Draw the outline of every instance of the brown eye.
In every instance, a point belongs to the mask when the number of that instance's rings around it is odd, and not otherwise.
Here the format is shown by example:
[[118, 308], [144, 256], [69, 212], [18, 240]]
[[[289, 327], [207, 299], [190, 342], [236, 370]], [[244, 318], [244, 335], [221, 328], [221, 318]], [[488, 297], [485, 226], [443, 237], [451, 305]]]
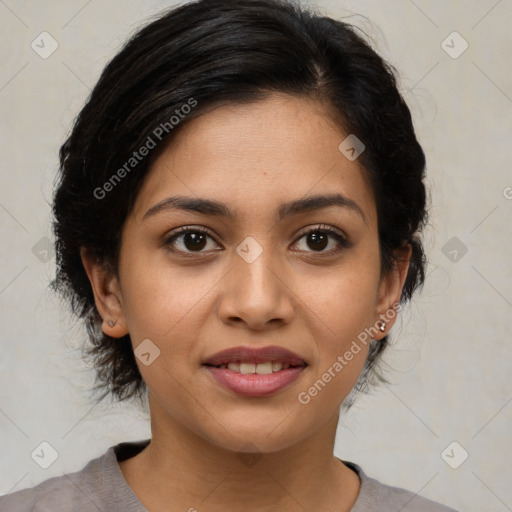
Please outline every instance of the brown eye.
[[[324, 227], [319, 226], [308, 231], [302, 234], [298, 241], [305, 239], [302, 248], [307, 252], [330, 253], [338, 252], [340, 249], [352, 247], [352, 243], [347, 240], [347, 238], [328, 226]], [[334, 240], [329, 250], [325, 250], [330, 244], [331, 240]]]
[[[197, 227], [184, 227], [186, 228], [181, 228], [179, 232], [172, 235], [165, 240], [165, 245], [171, 246], [176, 252], [190, 253], [194, 253], [208, 252], [203, 250], [208, 244], [208, 239], [214, 240], [213, 239], [206, 229]], [[218, 246], [218, 244], [214, 244], [214, 248]]]
[[206, 243], [206, 236], [202, 233], [196, 233], [191, 232], [183, 234], [183, 244], [187, 249], [192, 251], [201, 250], [205, 247]]
[[325, 249], [328, 244], [330, 235], [322, 232], [312, 232], [307, 235], [307, 243], [309, 247], [316, 251], [321, 251]]

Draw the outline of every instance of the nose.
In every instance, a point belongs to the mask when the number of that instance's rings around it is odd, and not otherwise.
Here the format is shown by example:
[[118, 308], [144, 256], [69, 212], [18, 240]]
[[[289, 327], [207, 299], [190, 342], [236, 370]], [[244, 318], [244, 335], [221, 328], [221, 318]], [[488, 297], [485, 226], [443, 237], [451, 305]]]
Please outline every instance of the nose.
[[270, 248], [265, 248], [262, 252], [254, 261], [250, 262], [242, 257], [237, 252], [233, 256], [233, 267], [224, 280], [218, 310], [219, 317], [224, 323], [233, 325], [240, 324], [254, 330], [264, 330], [270, 327], [274, 328], [291, 323], [294, 313], [294, 295], [289, 283], [286, 282], [286, 276], [281, 267], [276, 260]]

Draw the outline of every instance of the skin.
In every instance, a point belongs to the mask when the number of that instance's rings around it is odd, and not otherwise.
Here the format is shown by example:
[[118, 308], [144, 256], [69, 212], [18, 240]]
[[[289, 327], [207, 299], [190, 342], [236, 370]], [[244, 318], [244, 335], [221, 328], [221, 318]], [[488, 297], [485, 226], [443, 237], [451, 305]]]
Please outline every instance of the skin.
[[[403, 248], [402, 261], [390, 274], [381, 276], [375, 200], [364, 170], [357, 161], [349, 161], [337, 148], [347, 135], [319, 104], [310, 99], [276, 94], [254, 104], [221, 106], [184, 125], [174, 141], [155, 160], [123, 228], [118, 277], [111, 275], [82, 249], [82, 259], [92, 285], [105, 334], [119, 338], [129, 332], [134, 348], [149, 338], [162, 352], [148, 367], [137, 361], [149, 391], [152, 443], [138, 455], [119, 464], [125, 479], [150, 512], [175, 510], [222, 511], [228, 510], [349, 511], [356, 500], [360, 486], [358, 475], [332, 455], [341, 403], [355, 384], [367, 356], [367, 345], [306, 406], [297, 401], [298, 394], [308, 389], [347, 350], [360, 332], [376, 323], [399, 299], [408, 267], [410, 246]], [[277, 344], [298, 353], [309, 364], [293, 384], [269, 398], [245, 398], [223, 388], [201, 364], [215, 352], [240, 345], [259, 347]], [[234, 220], [179, 210], [165, 210], [143, 219], [145, 212], [165, 198], [176, 194], [223, 201], [235, 212]], [[347, 207], [332, 206], [278, 220], [276, 211], [282, 203], [309, 195], [341, 193], [357, 203], [365, 217]], [[345, 235], [353, 245], [345, 249], [331, 236], [327, 247], [318, 249], [302, 232], [325, 225]], [[183, 236], [167, 246], [164, 241], [181, 226], [202, 226], [210, 231], [199, 251]], [[235, 250], [248, 235], [255, 239], [264, 252], [249, 264]], [[392, 327], [396, 317], [387, 323], [386, 331]], [[115, 319], [114, 328], [106, 322]]]

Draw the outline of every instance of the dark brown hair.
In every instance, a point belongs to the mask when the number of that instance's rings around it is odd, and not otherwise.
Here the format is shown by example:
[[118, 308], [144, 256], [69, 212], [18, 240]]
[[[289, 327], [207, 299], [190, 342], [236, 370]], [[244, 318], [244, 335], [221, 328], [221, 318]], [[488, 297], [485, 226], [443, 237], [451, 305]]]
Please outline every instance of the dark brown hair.
[[[80, 248], [84, 247], [114, 273], [117, 269], [122, 227], [150, 167], [150, 157], [142, 155], [127, 168], [127, 163], [150, 137], [162, 147], [170, 143], [181, 128], [215, 104], [259, 101], [274, 91], [316, 98], [327, 104], [344, 131], [356, 135], [366, 146], [359, 158], [371, 182], [377, 206], [382, 272], [389, 272], [397, 259], [393, 251], [408, 242], [412, 247], [412, 255], [401, 299], [404, 303], [424, 281], [426, 260], [418, 233], [426, 222], [424, 175], [425, 156], [416, 138], [409, 109], [397, 89], [394, 69], [381, 58], [350, 24], [325, 17], [290, 1], [280, 0], [198, 0], [175, 8], [162, 15], [135, 34], [105, 68], [60, 151], [60, 168], [54, 196], [53, 209], [58, 272], [52, 286], [70, 302], [73, 312], [85, 320], [91, 343], [85, 352], [93, 359], [97, 374], [97, 390], [103, 391], [100, 399], [110, 393], [119, 400], [144, 396], [145, 386], [135, 360], [129, 335], [117, 340], [102, 333], [100, 317], [95, 305], [92, 289], [80, 259]], [[388, 342], [387, 337], [378, 342], [372, 341], [366, 365], [356, 385], [356, 391], [381, 378], [375, 364]]]

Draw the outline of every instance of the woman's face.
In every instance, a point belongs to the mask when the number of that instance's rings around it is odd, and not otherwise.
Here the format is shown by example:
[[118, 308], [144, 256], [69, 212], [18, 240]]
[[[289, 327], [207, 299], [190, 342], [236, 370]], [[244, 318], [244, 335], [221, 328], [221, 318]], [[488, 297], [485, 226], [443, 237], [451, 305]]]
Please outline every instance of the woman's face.
[[[102, 317], [119, 321], [113, 329], [104, 324], [104, 331], [115, 336], [130, 334], [141, 373], [149, 389], [153, 428], [182, 427], [219, 446], [239, 451], [249, 442], [261, 452], [277, 451], [310, 437], [337, 418], [340, 405], [355, 383], [367, 357], [368, 345], [358, 342], [360, 349], [349, 361], [344, 356], [364, 329], [372, 327], [399, 298], [403, 278], [394, 273], [381, 280], [376, 208], [371, 189], [357, 160], [350, 161], [338, 148], [346, 136], [316, 102], [276, 93], [268, 99], [251, 105], [220, 107], [190, 122], [153, 164], [123, 229], [118, 280], [112, 277]], [[299, 355], [299, 368], [277, 371], [287, 358], [278, 352], [263, 353], [259, 359], [276, 365], [261, 364], [257, 375], [238, 374], [234, 353], [230, 370], [205, 365], [216, 353], [238, 347], [259, 349], [271, 346], [285, 349]], [[178, 196], [183, 199], [202, 200], [223, 204], [222, 208], [195, 210], [178, 208], [169, 199]], [[306, 198], [336, 196], [343, 199], [336, 204], [307, 207]], [[307, 392], [330, 369], [330, 379], [311, 393]], [[242, 372], [257, 369], [247, 361]], [[193, 233], [178, 234], [183, 226]], [[229, 210], [230, 216], [217, 212]]]

